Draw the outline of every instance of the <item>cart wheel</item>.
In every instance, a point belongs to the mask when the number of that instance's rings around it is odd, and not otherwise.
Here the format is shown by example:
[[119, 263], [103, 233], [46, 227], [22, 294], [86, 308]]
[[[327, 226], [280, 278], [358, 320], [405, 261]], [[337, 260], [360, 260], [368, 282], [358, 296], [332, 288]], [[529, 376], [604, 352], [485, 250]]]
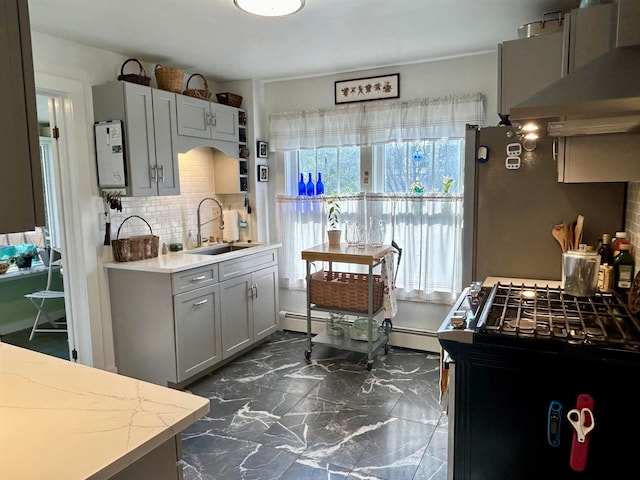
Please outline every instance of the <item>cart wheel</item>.
[[306, 350], [304, 356], [305, 354], [305, 359], [308, 361], [310, 361], [311, 355], [311, 350]]
[[382, 328], [383, 326], [384, 331], [388, 336], [392, 330], [393, 327], [392, 322], [390, 319], [384, 319], [382, 323]]
[[367, 370], [370, 371], [372, 370], [373, 361], [368, 361], [367, 364]]

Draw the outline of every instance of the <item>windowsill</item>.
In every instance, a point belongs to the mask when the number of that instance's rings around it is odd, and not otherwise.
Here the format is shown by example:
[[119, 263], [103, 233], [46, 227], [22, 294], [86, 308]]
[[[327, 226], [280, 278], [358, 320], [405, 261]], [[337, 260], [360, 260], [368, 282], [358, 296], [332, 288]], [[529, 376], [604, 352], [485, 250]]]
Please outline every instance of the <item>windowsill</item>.
[[5, 274], [0, 275], [0, 282], [8, 281], [35, 275], [46, 273], [48, 269], [42, 262], [38, 262], [33, 264], [31, 268], [25, 269], [19, 269], [14, 265], [9, 268]]

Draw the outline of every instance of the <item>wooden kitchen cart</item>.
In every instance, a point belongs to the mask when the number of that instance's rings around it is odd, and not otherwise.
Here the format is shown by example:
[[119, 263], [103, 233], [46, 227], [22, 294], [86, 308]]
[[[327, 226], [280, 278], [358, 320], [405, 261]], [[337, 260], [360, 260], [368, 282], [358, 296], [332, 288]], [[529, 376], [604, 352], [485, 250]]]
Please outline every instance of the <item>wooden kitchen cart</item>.
[[[371, 370], [373, 362], [373, 353], [383, 345], [387, 354], [390, 329], [390, 321], [382, 321], [382, 330], [377, 340], [373, 340], [373, 318], [382, 311], [384, 286], [379, 275], [374, 275], [374, 269], [380, 266], [385, 256], [394, 251], [393, 247], [384, 245], [375, 247], [370, 245], [361, 248], [344, 244], [332, 246], [326, 243], [302, 251], [302, 259], [306, 261], [307, 299], [307, 329], [308, 347], [305, 353], [305, 359], [310, 360], [313, 344], [321, 344], [343, 349], [367, 354], [367, 369]], [[350, 329], [346, 329], [343, 336], [329, 335], [326, 330], [312, 337], [311, 326], [311, 314], [313, 310], [353, 315], [366, 316], [368, 320], [367, 341], [350, 339]], [[367, 274], [342, 274], [333, 271], [333, 263], [359, 264], [367, 267]], [[336, 287], [340, 289], [334, 297], [328, 300], [318, 301], [319, 289], [326, 287]], [[312, 262], [328, 262], [328, 272], [320, 271], [312, 273]], [[357, 304], [345, 300], [345, 295], [355, 294], [358, 298]]]

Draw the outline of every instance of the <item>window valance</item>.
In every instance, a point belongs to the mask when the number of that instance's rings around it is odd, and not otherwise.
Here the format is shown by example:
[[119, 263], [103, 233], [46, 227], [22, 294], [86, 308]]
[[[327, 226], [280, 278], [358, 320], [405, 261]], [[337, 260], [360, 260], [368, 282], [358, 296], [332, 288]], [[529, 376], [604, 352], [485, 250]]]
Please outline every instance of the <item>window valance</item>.
[[269, 146], [271, 151], [281, 151], [330, 147], [371, 145], [392, 142], [403, 142], [427, 138], [464, 137], [466, 124], [484, 124], [483, 94], [479, 93], [473, 94], [459, 94], [436, 98], [417, 99], [408, 101], [390, 101], [366, 103], [305, 111], [274, 113], [269, 116]]

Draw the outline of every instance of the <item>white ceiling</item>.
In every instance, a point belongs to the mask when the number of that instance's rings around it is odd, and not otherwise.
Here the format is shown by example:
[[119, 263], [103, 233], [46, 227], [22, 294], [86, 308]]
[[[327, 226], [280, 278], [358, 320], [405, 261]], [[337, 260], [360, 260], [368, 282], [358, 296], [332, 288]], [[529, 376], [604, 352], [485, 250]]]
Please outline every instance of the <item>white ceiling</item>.
[[184, 68], [186, 73], [198, 72], [215, 81], [250, 79], [269, 80], [313, 76], [404, 64], [494, 50], [499, 42], [517, 38], [517, 28], [523, 24], [542, 20], [544, 12], [559, 10], [566, 12], [578, 6], [580, 0], [307, 0], [303, 10], [291, 16], [275, 18], [258, 17], [242, 12], [229, 0], [29, 0], [31, 29], [153, 63]]

